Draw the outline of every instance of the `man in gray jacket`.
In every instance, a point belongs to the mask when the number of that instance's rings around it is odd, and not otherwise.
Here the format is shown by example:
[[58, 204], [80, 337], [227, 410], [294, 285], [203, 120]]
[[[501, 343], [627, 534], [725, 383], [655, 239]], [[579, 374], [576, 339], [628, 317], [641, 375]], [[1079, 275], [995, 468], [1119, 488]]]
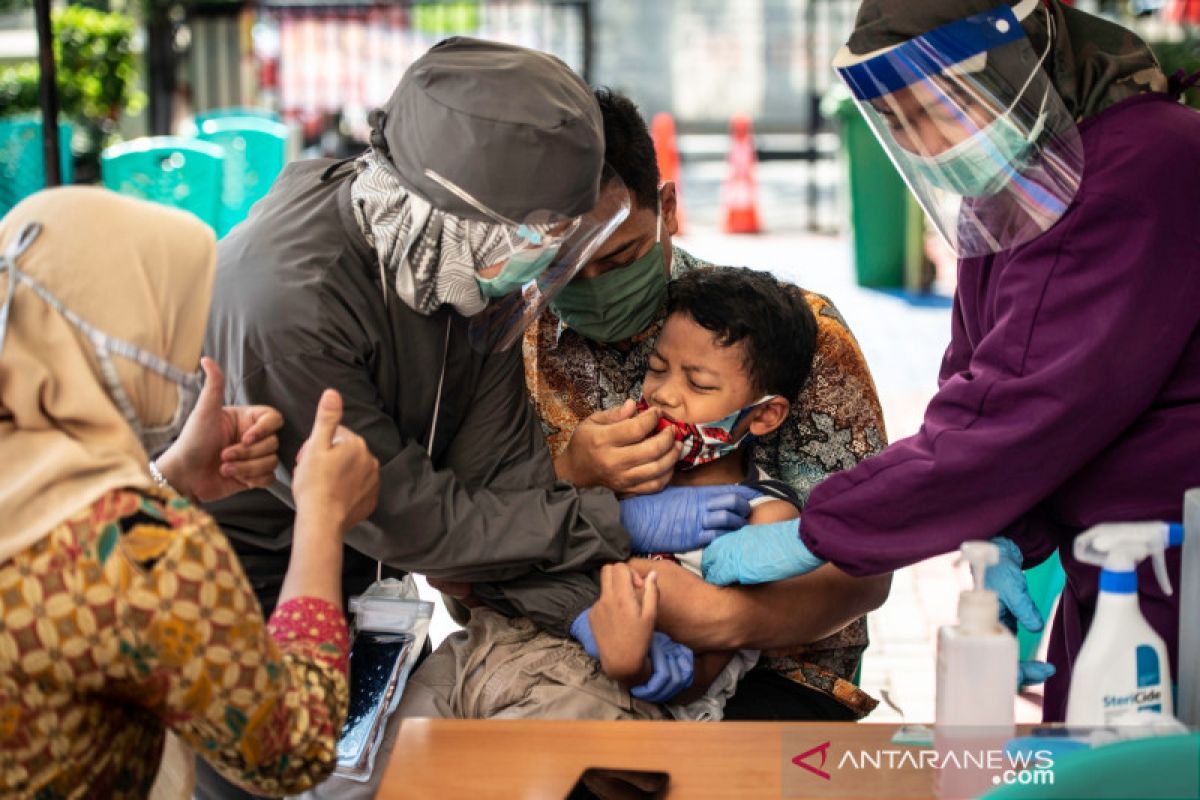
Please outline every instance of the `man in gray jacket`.
[[[750, 511], [744, 496], [719, 488], [620, 505], [611, 492], [557, 482], [539, 423], [526, 394], [519, 346], [503, 349], [572, 276], [629, 210], [597, 207], [604, 155], [603, 120], [590, 88], [555, 57], [522, 48], [459, 37], [435, 46], [408, 70], [386, 107], [372, 115], [371, 149], [349, 162], [318, 160], [289, 164], [270, 192], [221, 243], [206, 349], [225, 369], [230, 397], [278, 408], [284, 415], [276, 485], [214, 505], [211, 511], [232, 541], [266, 612], [275, 604], [293, 536], [292, 470], [323, 388], [336, 387], [344, 399], [343, 424], [363, 436], [381, 465], [381, 492], [376, 512], [348, 535], [342, 581], [347, 595], [361, 593], [375, 579], [377, 566], [475, 583], [476, 596], [507, 614], [525, 616], [560, 636], [598, 596], [595, 569], [630, 555], [630, 533], [665, 550], [684, 531], [737, 529]], [[239, 796], [201, 774], [200, 797]]]
[[292, 526], [291, 471], [322, 389], [335, 386], [345, 399], [344, 423], [365, 438], [381, 464], [381, 497], [375, 514], [348, 535], [344, 580], [347, 594], [361, 593], [376, 575], [376, 563], [442, 578], [475, 581], [481, 598], [560, 634], [599, 594], [590, 569], [630, 555], [628, 528], [649, 527], [668, 536], [677, 528], [735, 529], [749, 510], [742, 497], [718, 491], [695, 495], [647, 517], [644, 504], [626, 520], [612, 492], [557, 483], [538, 422], [525, 394], [519, 346], [496, 352], [473, 345], [511, 340], [628, 211], [596, 209], [604, 155], [603, 123], [589, 87], [554, 56], [507, 45], [458, 37], [435, 46], [409, 69], [386, 107], [372, 116], [372, 148], [351, 163], [317, 160], [290, 164], [247, 220], [222, 241], [206, 350], [226, 368], [228, 390], [237, 401], [273, 405], [283, 413], [278, 481], [270, 491], [248, 492], [211, 510], [235, 544], [265, 609], [272, 607], [286, 564]]

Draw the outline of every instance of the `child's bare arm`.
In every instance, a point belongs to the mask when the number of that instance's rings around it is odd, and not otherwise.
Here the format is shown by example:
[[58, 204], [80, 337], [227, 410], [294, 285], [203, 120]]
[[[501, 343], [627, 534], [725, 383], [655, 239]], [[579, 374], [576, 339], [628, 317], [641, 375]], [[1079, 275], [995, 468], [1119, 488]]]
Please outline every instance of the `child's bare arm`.
[[691, 702], [703, 696], [713, 682], [734, 656], [737, 651], [711, 651], [694, 654], [693, 681], [691, 687], [681, 693], [671, 700], [672, 703], [683, 705]]
[[746, 523], [750, 525], [755, 525], [779, 522], [799, 518], [800, 514], [792, 503], [781, 500], [771, 500], [753, 506], [750, 516]]
[[600, 654], [601, 667], [608, 676], [627, 686], [637, 686], [649, 679], [652, 670], [648, 656], [657, 614], [658, 589], [655, 574], [651, 571], [644, 580], [626, 564], [617, 563], [604, 566], [601, 571], [601, 595], [590, 611], [589, 620]]

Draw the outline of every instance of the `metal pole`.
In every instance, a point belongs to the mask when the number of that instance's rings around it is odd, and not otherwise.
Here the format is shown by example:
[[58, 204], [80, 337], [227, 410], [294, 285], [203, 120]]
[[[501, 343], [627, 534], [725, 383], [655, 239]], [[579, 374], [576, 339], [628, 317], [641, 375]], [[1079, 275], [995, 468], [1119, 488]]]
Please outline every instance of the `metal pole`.
[[61, 185], [59, 145], [59, 128], [58, 124], [59, 108], [56, 84], [56, 73], [50, 13], [50, 0], [34, 0], [37, 34], [39, 46], [38, 54], [39, 68], [39, 102], [42, 114], [43, 149], [45, 167], [46, 185], [51, 187]]
[[173, 96], [175, 88], [175, 59], [173, 49], [174, 26], [165, 3], [155, 2], [149, 4], [145, 23], [146, 37], [146, 81], [148, 100], [148, 122], [151, 135], [164, 135], [170, 133], [173, 110]]
[[817, 181], [817, 168], [819, 157], [817, 145], [820, 122], [819, 117], [819, 97], [815, 58], [818, 51], [817, 42], [817, 3], [813, 0], [808, 1], [805, 8], [805, 23], [809, 53], [807, 64], [806, 83], [809, 97], [807, 127], [807, 190], [806, 194], [807, 206], [807, 231], [814, 232], [818, 230], [817, 215], [819, 201]]
[[583, 53], [582, 77], [587, 84], [592, 84], [594, 80], [594, 61], [595, 53], [593, 9], [590, 0], [585, 0], [581, 4], [580, 11], [582, 19]]

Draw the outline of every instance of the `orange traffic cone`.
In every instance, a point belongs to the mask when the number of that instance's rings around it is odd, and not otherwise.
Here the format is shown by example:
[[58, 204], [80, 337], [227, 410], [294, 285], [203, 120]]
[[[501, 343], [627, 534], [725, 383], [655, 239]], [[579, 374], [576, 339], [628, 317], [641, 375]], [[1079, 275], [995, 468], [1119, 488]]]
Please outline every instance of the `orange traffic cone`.
[[751, 135], [751, 123], [748, 117], [741, 115], [734, 115], [730, 126], [732, 142], [728, 159], [729, 175], [722, 187], [722, 206], [723, 230], [728, 233], [757, 233], [762, 231], [757, 208], [757, 191], [754, 173], [756, 157]]
[[680, 175], [680, 159], [677, 146], [675, 122], [670, 113], [660, 112], [654, 116], [651, 125], [651, 131], [661, 182], [674, 182], [676, 189], [676, 207], [677, 235], [683, 235], [685, 226]]

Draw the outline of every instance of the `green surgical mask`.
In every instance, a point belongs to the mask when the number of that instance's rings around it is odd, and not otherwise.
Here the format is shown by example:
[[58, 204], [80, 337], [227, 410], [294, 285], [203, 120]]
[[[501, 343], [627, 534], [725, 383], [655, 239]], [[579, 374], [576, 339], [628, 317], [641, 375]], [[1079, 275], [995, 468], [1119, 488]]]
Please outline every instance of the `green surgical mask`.
[[[552, 309], [566, 325], [588, 339], [608, 343], [623, 341], [645, 330], [652, 322], [666, 300], [668, 284], [662, 242], [658, 242], [644, 255], [623, 267], [613, 269], [594, 278], [576, 278], [561, 289], [550, 303]], [[656, 238], [661, 235], [661, 217], [660, 213]]]

